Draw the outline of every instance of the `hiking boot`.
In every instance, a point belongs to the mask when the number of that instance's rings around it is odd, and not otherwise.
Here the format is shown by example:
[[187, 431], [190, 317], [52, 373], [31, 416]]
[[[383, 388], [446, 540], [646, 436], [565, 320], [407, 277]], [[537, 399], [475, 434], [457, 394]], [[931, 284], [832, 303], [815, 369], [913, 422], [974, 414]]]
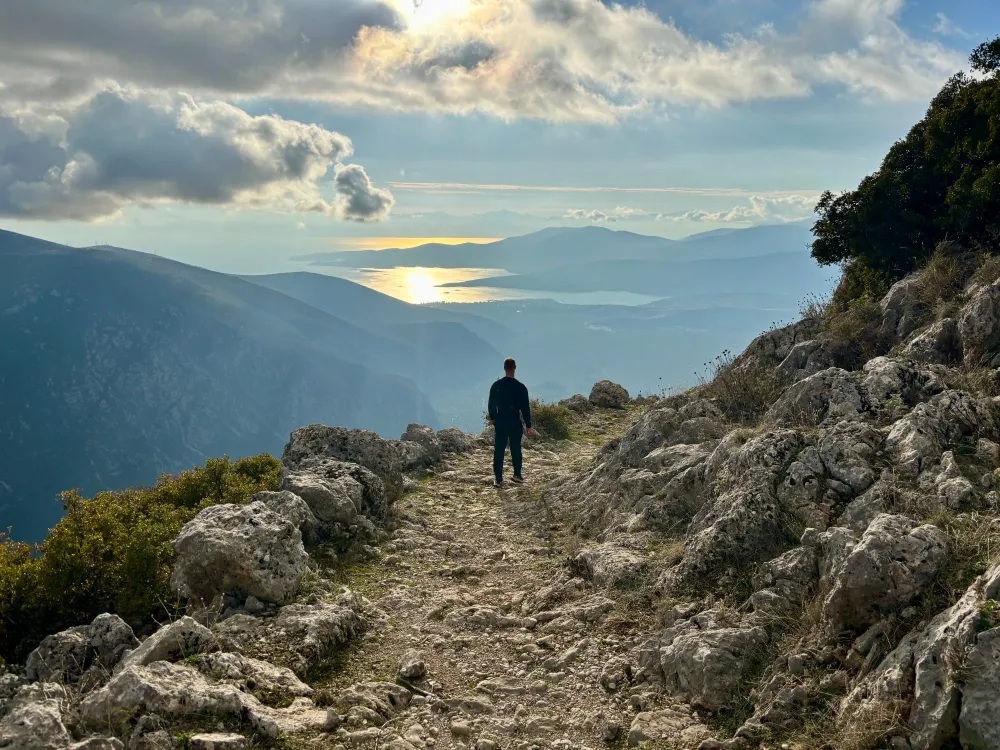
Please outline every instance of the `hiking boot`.
[[494, 488], [502, 488], [503, 486], [503, 481], [494, 479], [493, 484]]
[[524, 484], [524, 480], [521, 476], [517, 475], [516, 475], [512, 477], [512, 481], [516, 484]]

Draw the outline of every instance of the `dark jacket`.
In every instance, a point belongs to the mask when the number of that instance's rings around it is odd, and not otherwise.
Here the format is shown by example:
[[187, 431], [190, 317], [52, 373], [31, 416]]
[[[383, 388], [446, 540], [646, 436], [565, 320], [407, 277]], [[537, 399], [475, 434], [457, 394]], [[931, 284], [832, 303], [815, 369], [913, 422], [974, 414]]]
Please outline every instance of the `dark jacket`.
[[526, 427], [531, 427], [531, 419], [529, 399], [527, 388], [515, 378], [506, 376], [497, 380], [490, 389], [488, 410], [490, 418], [497, 424], [507, 426], [520, 425], [522, 416]]

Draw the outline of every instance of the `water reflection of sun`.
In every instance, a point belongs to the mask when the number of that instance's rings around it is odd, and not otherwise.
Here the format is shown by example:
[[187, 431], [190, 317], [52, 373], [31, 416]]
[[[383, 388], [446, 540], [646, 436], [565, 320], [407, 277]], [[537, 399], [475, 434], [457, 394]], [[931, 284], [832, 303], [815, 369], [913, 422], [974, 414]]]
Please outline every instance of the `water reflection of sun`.
[[432, 274], [422, 269], [408, 269], [405, 278], [405, 286], [407, 294], [406, 301], [415, 304], [423, 304], [440, 301], [442, 296], [437, 284], [438, 283]]

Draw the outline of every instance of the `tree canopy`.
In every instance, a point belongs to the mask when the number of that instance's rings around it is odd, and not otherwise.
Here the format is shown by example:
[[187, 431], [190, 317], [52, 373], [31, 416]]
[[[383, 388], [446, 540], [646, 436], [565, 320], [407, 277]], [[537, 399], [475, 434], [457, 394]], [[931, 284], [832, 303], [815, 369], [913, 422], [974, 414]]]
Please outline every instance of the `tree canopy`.
[[977, 47], [970, 57], [971, 68], [981, 75], [977, 79], [962, 72], [952, 77], [933, 99], [924, 118], [890, 149], [878, 171], [864, 179], [855, 190], [836, 195], [827, 190], [818, 202], [812, 254], [821, 264], [842, 263], [856, 293], [874, 292], [921, 266], [944, 238], [967, 247], [1000, 252], [1000, 75], [1000, 37]]

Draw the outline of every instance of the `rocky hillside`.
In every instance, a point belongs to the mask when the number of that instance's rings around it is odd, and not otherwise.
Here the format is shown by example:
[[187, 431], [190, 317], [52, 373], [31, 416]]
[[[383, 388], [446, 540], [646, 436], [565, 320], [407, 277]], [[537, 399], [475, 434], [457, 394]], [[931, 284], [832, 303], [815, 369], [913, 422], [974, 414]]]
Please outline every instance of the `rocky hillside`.
[[[1000, 282], [989, 264], [941, 280], [939, 265], [899, 282], [875, 308], [812, 309], [801, 322], [760, 336], [741, 356], [722, 364], [714, 380], [681, 395], [638, 401], [606, 381], [548, 413], [547, 419], [571, 419], [571, 440], [526, 442], [527, 485], [496, 491], [490, 485], [490, 438], [411, 425], [399, 441], [317, 424], [293, 432], [283, 456], [278, 491], [255, 494], [248, 504], [205, 507], [177, 535], [171, 586], [188, 613], [139, 639], [114, 613], [48, 637], [26, 659], [0, 676], [0, 748], [349, 748], [521, 750], [637, 745], [704, 750], [1000, 748], [1000, 536], [996, 482], [1000, 482], [1000, 413], [992, 357], [1000, 340]], [[930, 293], [948, 288], [946, 305]]]

